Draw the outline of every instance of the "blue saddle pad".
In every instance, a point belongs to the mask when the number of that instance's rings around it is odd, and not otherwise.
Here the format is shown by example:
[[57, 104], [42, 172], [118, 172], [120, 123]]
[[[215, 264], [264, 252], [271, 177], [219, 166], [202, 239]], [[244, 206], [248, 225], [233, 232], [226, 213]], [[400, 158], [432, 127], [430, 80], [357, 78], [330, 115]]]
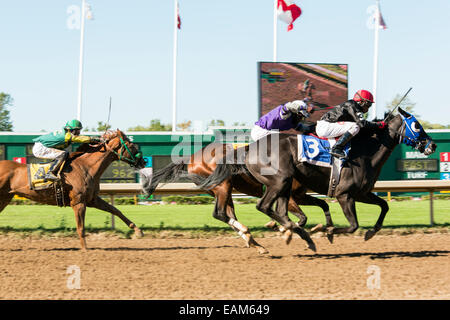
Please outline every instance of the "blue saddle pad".
[[[332, 156], [329, 152], [336, 142], [335, 138], [327, 139], [321, 139], [315, 136], [309, 135], [298, 135], [298, 160], [301, 162], [306, 162], [320, 166], [331, 167], [332, 165]], [[347, 144], [343, 151], [348, 154], [350, 148], [350, 144]]]

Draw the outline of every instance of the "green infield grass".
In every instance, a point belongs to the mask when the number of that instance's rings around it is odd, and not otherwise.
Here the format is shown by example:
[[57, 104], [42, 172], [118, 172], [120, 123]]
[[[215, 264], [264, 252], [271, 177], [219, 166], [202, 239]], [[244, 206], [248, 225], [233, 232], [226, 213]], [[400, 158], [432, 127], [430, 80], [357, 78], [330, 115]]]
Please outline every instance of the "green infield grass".
[[[230, 227], [212, 217], [213, 205], [180, 205], [168, 204], [166, 205], [118, 205], [117, 207], [126, 216], [144, 231], [159, 232], [163, 230], [176, 231], [234, 233]], [[69, 207], [62, 208], [40, 205], [9, 205], [0, 214], [0, 233], [5, 233], [13, 231], [23, 232], [58, 233], [73, 233], [76, 227], [73, 210]], [[384, 229], [403, 228], [427, 228], [430, 224], [430, 202], [426, 200], [410, 200], [389, 202], [390, 209], [384, 221]], [[269, 221], [268, 217], [256, 210], [254, 204], [240, 204], [235, 207], [238, 220], [250, 228], [252, 232], [266, 231], [264, 224]], [[111, 215], [96, 209], [88, 208], [86, 214], [86, 232], [93, 232], [107, 231], [111, 230]], [[366, 229], [374, 225], [379, 215], [380, 210], [378, 206], [357, 203], [358, 220], [361, 229]], [[434, 200], [434, 221], [436, 227], [450, 228], [450, 200]], [[308, 217], [307, 229], [319, 223], [324, 223], [325, 219], [321, 209], [317, 207], [303, 206], [303, 210]], [[345, 226], [349, 225], [338, 203], [329, 203], [333, 221], [336, 226]], [[116, 217], [115, 220], [116, 232], [128, 235], [132, 233], [124, 223]], [[291, 215], [292, 220], [297, 221], [295, 217]]]

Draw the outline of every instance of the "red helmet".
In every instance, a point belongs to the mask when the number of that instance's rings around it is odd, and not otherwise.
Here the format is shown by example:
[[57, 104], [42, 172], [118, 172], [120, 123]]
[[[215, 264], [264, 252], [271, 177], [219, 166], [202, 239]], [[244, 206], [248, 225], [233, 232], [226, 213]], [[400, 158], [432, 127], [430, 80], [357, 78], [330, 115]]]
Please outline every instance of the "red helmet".
[[360, 90], [355, 93], [353, 100], [357, 102], [364, 101], [368, 101], [372, 103], [374, 103], [373, 95], [368, 91], [366, 90]]

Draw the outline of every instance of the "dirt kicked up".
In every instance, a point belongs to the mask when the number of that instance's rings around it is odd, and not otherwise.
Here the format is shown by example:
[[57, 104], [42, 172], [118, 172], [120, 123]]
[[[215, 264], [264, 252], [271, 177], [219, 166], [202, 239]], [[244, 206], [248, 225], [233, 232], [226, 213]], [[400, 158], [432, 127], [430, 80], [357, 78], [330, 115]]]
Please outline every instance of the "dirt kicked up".
[[21, 239], [16, 236], [4, 236], [0, 238], [0, 299], [237, 299], [397, 299], [450, 299], [450, 233], [432, 234], [390, 235], [378, 235], [366, 243], [361, 236], [339, 236], [331, 245], [324, 237], [314, 237], [319, 252], [314, 253], [306, 249], [303, 241], [296, 236], [288, 247], [280, 237], [260, 238], [256, 239], [269, 250], [270, 254], [261, 256], [252, 248], [245, 248], [241, 238], [179, 239], [116, 239], [93, 234], [87, 238], [89, 251], [84, 252], [79, 249], [79, 242], [77, 238]]

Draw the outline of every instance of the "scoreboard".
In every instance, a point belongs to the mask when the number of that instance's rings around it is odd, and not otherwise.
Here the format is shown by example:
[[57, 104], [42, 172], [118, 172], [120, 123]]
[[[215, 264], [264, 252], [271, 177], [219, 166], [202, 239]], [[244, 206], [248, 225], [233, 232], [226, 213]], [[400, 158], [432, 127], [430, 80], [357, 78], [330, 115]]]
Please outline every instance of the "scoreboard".
[[443, 180], [450, 180], [450, 152], [441, 152], [440, 155], [440, 179]]
[[137, 182], [137, 176], [134, 168], [131, 167], [126, 163], [122, 161], [114, 161], [105, 171], [101, 177], [100, 182], [103, 183], [133, 183]]

